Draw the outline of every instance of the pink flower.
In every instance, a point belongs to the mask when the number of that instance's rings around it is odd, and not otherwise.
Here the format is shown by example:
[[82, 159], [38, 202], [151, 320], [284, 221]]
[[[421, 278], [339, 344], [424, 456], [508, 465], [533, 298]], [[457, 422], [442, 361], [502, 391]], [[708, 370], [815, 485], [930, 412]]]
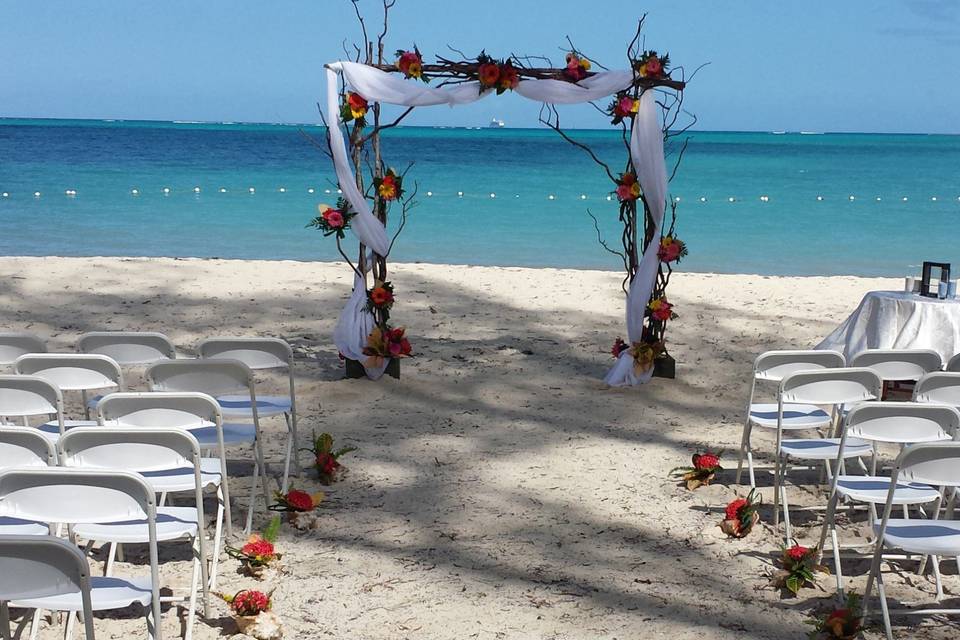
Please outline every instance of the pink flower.
[[344, 220], [343, 216], [340, 211], [336, 210], [329, 210], [324, 214], [324, 218], [326, 219], [329, 226], [336, 229], [344, 227]]
[[617, 197], [622, 201], [630, 200], [633, 199], [632, 193], [632, 189], [631, 185], [622, 184], [617, 187], [616, 191]]

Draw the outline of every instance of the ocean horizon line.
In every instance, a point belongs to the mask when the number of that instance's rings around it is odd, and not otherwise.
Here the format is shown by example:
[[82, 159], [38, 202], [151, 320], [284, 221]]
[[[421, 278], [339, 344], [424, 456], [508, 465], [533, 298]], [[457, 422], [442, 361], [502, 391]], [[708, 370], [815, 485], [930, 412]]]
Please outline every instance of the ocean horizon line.
[[[309, 128], [324, 129], [325, 125], [320, 123], [245, 121], [239, 120], [197, 120], [177, 119], [173, 120], [124, 118], [67, 118], [16, 116], [0, 116], [0, 126], [10, 126], [10, 122], [43, 125], [74, 123], [93, 124], [129, 124], [175, 126], [240, 126]], [[960, 136], [960, 132], [921, 132], [818, 130], [788, 129], [692, 129], [686, 131], [690, 133], [721, 134], [815, 135], [870, 135], [921, 136]], [[516, 131], [550, 131], [541, 126], [510, 126], [498, 127], [467, 125], [402, 125], [396, 125], [396, 129], [442, 129], [494, 131], [506, 129]], [[617, 131], [611, 128], [577, 127], [571, 126], [568, 130], [598, 132]]]

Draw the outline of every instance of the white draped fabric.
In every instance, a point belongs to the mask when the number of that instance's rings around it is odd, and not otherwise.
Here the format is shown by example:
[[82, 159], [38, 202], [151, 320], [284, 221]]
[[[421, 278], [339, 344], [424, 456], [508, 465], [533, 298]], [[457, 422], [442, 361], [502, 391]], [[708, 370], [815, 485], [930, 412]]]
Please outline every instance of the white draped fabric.
[[[346, 84], [369, 101], [405, 106], [463, 105], [489, 95], [491, 91], [481, 92], [478, 83], [474, 82], [439, 88], [413, 81], [363, 64], [341, 61], [326, 65], [327, 89], [327, 115], [333, 159], [340, 188], [357, 214], [350, 223], [359, 240], [380, 255], [386, 255], [389, 244], [384, 226], [372, 213], [368, 203], [358, 188], [348, 160], [343, 132], [340, 127], [338, 73], [342, 74]], [[640, 108], [633, 125], [630, 141], [631, 158], [641, 187], [652, 212], [655, 225], [653, 237], [658, 238], [664, 213], [667, 184], [662, 132], [653, 91], [647, 91], [641, 96]], [[630, 86], [634, 79], [631, 70], [598, 73], [577, 83], [554, 80], [521, 80], [515, 92], [529, 99], [552, 104], [573, 104], [593, 101], [616, 93]], [[373, 316], [365, 310], [366, 292], [364, 280], [357, 276], [353, 293], [341, 315], [334, 333], [335, 342], [343, 356], [363, 361], [362, 349], [373, 326]], [[653, 288], [659, 263], [657, 242], [652, 242], [644, 254], [628, 293], [626, 319], [629, 341], [634, 342], [641, 338], [645, 310]], [[636, 385], [648, 381], [653, 371], [638, 375], [634, 372], [632, 359], [626, 351], [604, 379], [606, 383], [615, 386]], [[384, 372], [368, 370], [368, 377], [379, 377]]]

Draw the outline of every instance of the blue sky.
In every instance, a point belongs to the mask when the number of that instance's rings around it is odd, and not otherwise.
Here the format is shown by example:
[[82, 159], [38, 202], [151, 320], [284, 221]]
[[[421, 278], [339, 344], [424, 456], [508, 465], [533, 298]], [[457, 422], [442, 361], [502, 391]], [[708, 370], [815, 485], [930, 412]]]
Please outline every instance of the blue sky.
[[[587, 2], [583, 0], [519, 1], [397, 0], [388, 37], [388, 52], [417, 43], [427, 58], [433, 53], [448, 53], [447, 43], [473, 55], [482, 48], [499, 57], [510, 52], [547, 55], [559, 63], [566, 34], [593, 58], [610, 67], [624, 66], [624, 50], [640, 12], [648, 11], [647, 47], [670, 52], [673, 61], [690, 69], [708, 62], [687, 91], [686, 106], [699, 117], [699, 129], [930, 132], [959, 133], [960, 2], [953, 0], [850, 0], [842, 2], [747, 0], [667, 0]], [[344, 56], [341, 43], [359, 38], [348, 0], [226, 1], [164, 0], [156, 2], [31, 0], [0, 0], [0, 116], [280, 122], [315, 122], [324, 62]], [[537, 106], [509, 94], [453, 110], [441, 106], [422, 110], [408, 121], [412, 124], [484, 125], [495, 115], [513, 126], [536, 126]], [[604, 119], [587, 107], [563, 110], [565, 126], [604, 127]], [[372, 24], [377, 22], [378, 1], [360, 0]]]

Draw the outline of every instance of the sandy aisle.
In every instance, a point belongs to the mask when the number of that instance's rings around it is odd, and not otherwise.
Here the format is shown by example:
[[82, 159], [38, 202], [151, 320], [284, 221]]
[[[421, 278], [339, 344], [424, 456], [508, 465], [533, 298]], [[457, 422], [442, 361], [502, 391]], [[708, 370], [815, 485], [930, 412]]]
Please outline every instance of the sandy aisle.
[[[391, 275], [399, 296], [393, 319], [408, 328], [417, 357], [404, 363], [401, 381], [343, 381], [330, 333], [349, 288], [348, 271], [337, 264], [151, 259], [1, 258], [0, 263], [0, 327], [50, 336], [51, 350], [71, 348], [78, 334], [92, 329], [165, 331], [187, 354], [202, 336], [272, 334], [290, 340], [298, 356], [302, 435], [321, 429], [361, 449], [344, 460], [350, 472], [328, 495], [321, 530], [306, 535], [285, 529], [280, 542], [286, 574], [271, 576], [263, 586], [276, 586], [276, 608], [288, 623], [288, 638], [802, 638], [809, 611], [829, 605], [829, 592], [803, 591], [800, 599], [781, 601], [765, 578], [778, 541], [769, 531], [756, 532], [744, 541], [727, 542], [716, 527], [721, 507], [733, 497], [732, 472], [725, 472], [717, 485], [689, 494], [666, 476], [700, 447], [724, 447], [734, 459], [753, 357], [763, 349], [812, 346], [853, 309], [866, 290], [899, 287], [900, 281], [846, 277], [808, 278], [676, 274], [669, 293], [679, 315], [668, 337], [678, 364], [678, 380], [659, 380], [639, 389], [605, 390], [601, 382], [613, 338], [624, 333], [618, 274], [590, 271], [401, 265]], [[98, 620], [105, 637], [140, 637], [141, 621]], [[214, 621], [197, 625], [196, 639], [220, 638], [227, 608], [214, 602]], [[227, 559], [222, 570], [222, 590], [234, 591], [252, 582], [235, 574], [237, 562]], [[903, 637], [954, 638], [958, 627], [939, 627]], [[186, 562], [163, 567], [162, 575], [185, 577]], [[272, 451], [281, 445], [281, 423], [270, 423]], [[173, 610], [165, 613], [164, 628], [172, 637], [178, 630]], [[853, 583], [863, 590], [865, 570], [853, 566]], [[760, 449], [770, 451], [770, 437], [760, 436]], [[47, 629], [41, 637], [58, 638], [59, 629]]]

